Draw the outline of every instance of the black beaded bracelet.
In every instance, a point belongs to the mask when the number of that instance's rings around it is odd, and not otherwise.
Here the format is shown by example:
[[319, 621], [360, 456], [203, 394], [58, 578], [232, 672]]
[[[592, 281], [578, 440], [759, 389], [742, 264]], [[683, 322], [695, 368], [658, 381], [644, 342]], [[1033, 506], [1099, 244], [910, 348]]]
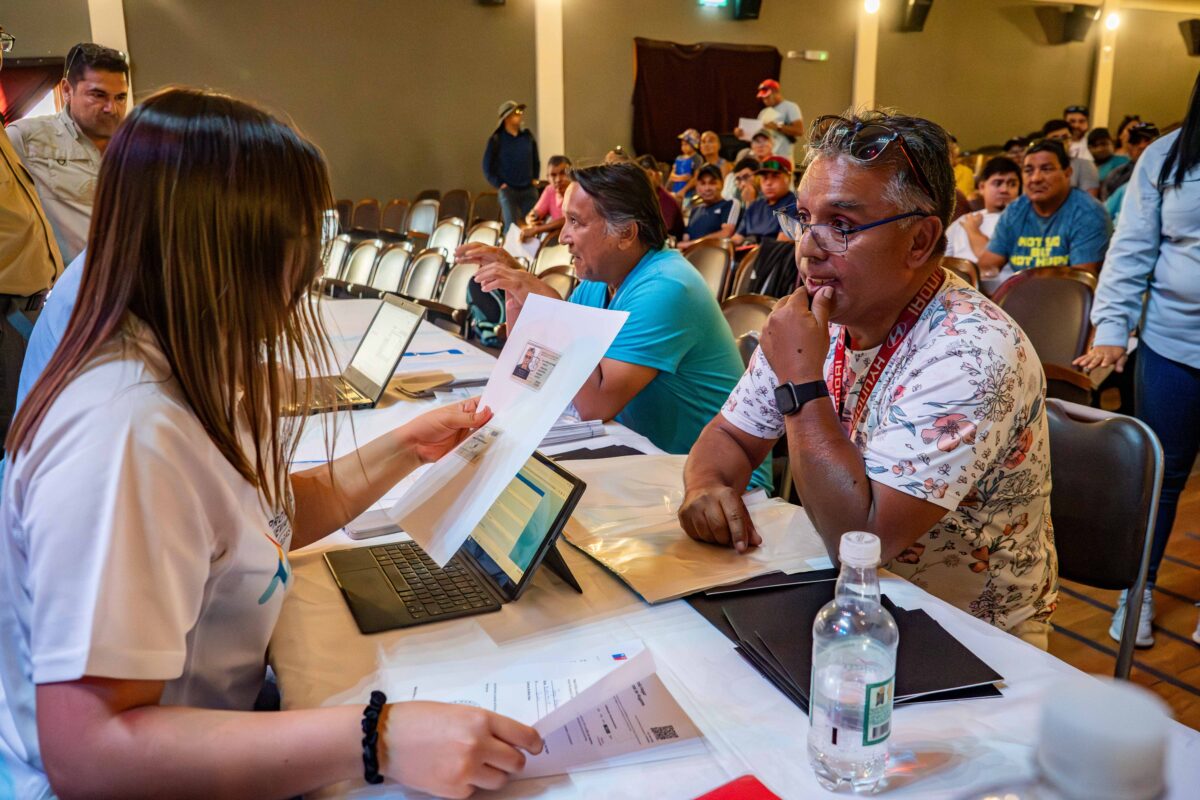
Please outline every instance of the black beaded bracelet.
[[363, 734], [362, 745], [364, 769], [364, 779], [369, 784], [378, 784], [383, 782], [384, 778], [379, 772], [378, 753], [378, 722], [387, 698], [383, 692], [376, 690], [371, 693], [369, 703], [364, 710], [363, 714], [362, 727]]

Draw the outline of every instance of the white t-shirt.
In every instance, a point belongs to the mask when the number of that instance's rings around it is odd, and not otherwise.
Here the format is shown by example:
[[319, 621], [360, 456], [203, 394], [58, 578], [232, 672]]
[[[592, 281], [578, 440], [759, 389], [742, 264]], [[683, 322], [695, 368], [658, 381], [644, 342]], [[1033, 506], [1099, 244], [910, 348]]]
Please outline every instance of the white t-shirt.
[[131, 317], [113, 341], [54, 401], [27, 450], [8, 462], [0, 501], [0, 796], [8, 785], [21, 799], [50, 795], [37, 740], [34, 685], [90, 676], [166, 682], [161, 704], [249, 711], [263, 680], [266, 649], [291, 576], [286, 554], [292, 532], [285, 514], [269, 512], [259, 494], [218, 451], [186, 404], [149, 327]]
[[[763, 123], [776, 122], [783, 126], [802, 119], [802, 114], [798, 105], [792, 101], [782, 100], [774, 106], [763, 106], [758, 115], [758, 119]], [[794, 161], [793, 156], [793, 142], [784, 134], [777, 131], [769, 131], [772, 137], [774, 154]]]
[[[870, 480], [944, 508], [948, 513], [925, 534], [884, 566], [972, 615], [1008, 631], [1025, 620], [1047, 621], [1056, 603], [1058, 583], [1050, 515], [1050, 467], [1043, 373], [1036, 354], [1020, 328], [997, 306], [951, 274], [881, 373], [853, 439], [861, 454]], [[722, 410], [722, 415], [740, 430], [761, 438], [776, 439], [784, 434], [784, 421], [773, 400], [778, 381], [760, 348]], [[841, 423], [846, 427], [878, 348], [864, 351], [847, 350], [846, 371], [850, 386]], [[835, 342], [843, 333], [842, 325], [830, 324], [831, 345], [823, 373], [830, 378]]]
[[[947, 248], [945, 254], [948, 257], [967, 259], [973, 263], [978, 263], [978, 259], [971, 247], [969, 237], [962, 223], [966, 215], [964, 215], [953, 222], [947, 230]], [[984, 212], [980, 227], [981, 232], [990, 239], [1002, 212]]]
[[1094, 157], [1091, 153], [1087, 145], [1087, 139], [1086, 135], [1080, 139], [1071, 141], [1068, 148], [1068, 153], [1071, 158], [1084, 160], [1094, 162]]

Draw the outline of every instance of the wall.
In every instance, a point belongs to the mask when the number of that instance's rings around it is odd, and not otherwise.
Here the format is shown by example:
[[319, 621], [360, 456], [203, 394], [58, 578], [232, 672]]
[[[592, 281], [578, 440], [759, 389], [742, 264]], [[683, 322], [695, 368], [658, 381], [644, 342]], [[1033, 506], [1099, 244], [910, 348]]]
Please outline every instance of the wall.
[[[1100, 22], [1093, 25], [1087, 42], [1050, 45], [1031, 3], [1021, 0], [937, 0], [931, 10], [921, 33], [896, 33], [885, 16], [880, 34], [876, 101], [936, 120], [956, 136], [964, 149], [1002, 143], [1007, 138], [1040, 128], [1046, 120], [1060, 116], [1065, 105], [1089, 102], [1096, 39]], [[1123, 70], [1118, 49], [1117, 72]]]
[[[1121, 12], [1122, 22], [1117, 31], [1110, 127], [1114, 131], [1124, 114], [1137, 113], [1144, 120], [1154, 122], [1161, 128], [1173, 122], [1181, 121], [1186, 111], [1190, 91], [1200, 69], [1200, 57], [1189, 57], [1177, 23], [1182, 19], [1195, 18], [1200, 14], [1175, 14], [1163, 12], [1126, 10]], [[1098, 126], [1104, 121], [1093, 121]]]
[[90, 40], [90, 24], [87, 0], [5, 0], [0, 6], [0, 24], [16, 39], [13, 51], [5, 55], [6, 59], [57, 57], [64, 58], [71, 47], [78, 42]]
[[203, 0], [125, 0], [126, 23], [137, 98], [171, 83], [210, 86], [253, 100], [286, 114], [323, 149], [330, 163], [335, 196], [388, 198], [414, 195], [423, 188], [486, 188], [480, 166], [484, 145], [495, 125], [496, 108], [508, 97], [532, 102], [535, 88], [533, 0], [509, 0], [505, 6], [485, 7], [472, 0]]
[[851, 95], [855, 18], [860, 0], [764, 0], [759, 20], [733, 21], [730, 9], [700, 8], [696, 0], [564, 0], [565, 95], [566, 139], [568, 154], [577, 160], [595, 162], [616, 144], [631, 146], [634, 38], [638, 36], [689, 44], [705, 41], [773, 45], [785, 55], [790, 50], [821, 49], [831, 53], [827, 63], [784, 59], [781, 80], [785, 97], [798, 103], [807, 119], [845, 109]]

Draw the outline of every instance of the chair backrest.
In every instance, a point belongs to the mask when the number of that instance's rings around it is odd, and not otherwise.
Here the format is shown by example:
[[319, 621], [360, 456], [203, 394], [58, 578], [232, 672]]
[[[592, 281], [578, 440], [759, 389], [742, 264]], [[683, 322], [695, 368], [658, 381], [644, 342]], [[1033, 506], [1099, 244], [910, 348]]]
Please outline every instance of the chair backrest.
[[347, 234], [341, 234], [332, 241], [325, 255], [323, 276], [327, 278], [339, 278], [346, 258], [352, 247], [352, 238]]
[[413, 204], [409, 212], [407, 226], [409, 231], [421, 233], [427, 236], [431, 235], [437, 223], [439, 203], [437, 199], [421, 199]]
[[722, 312], [735, 338], [740, 337], [748, 333], [753, 333], [757, 336], [761, 333], [767, 318], [773, 310], [776, 300], [764, 295], [751, 294], [730, 297], [721, 304]]
[[370, 287], [380, 291], [399, 293], [409, 266], [413, 259], [412, 246], [405, 242], [388, 246], [380, 255], [374, 272], [369, 283]]
[[416, 196], [415, 201], [419, 201], [427, 199], [440, 200], [441, 196], [440, 190], [436, 189], [426, 189], [419, 192]]
[[548, 269], [559, 266], [572, 267], [572, 259], [567, 244], [543, 244], [539, 249], [531, 268], [532, 273], [539, 276]]
[[466, 237], [466, 242], [477, 242], [492, 246], [499, 246], [502, 239], [502, 223], [490, 220], [486, 220], [477, 223], [471, 228]]
[[684, 254], [685, 258], [698, 270], [718, 302], [723, 299], [733, 259], [733, 249], [730, 243], [711, 240], [705, 240], [687, 249]]
[[728, 296], [732, 297], [750, 293], [755, 277], [754, 269], [760, 250], [760, 246], [754, 246], [741, 260], [728, 290]]
[[970, 285], [974, 287], [979, 287], [979, 273], [977, 264], [967, 259], [951, 257], [943, 257], [940, 264], [946, 269], [954, 273], [963, 279]]
[[439, 219], [445, 219], [451, 217], [457, 217], [463, 220], [468, 220], [471, 210], [471, 197], [470, 192], [464, 189], [453, 189], [442, 196], [440, 206]]
[[379, 240], [371, 239], [357, 244], [351, 253], [341, 279], [352, 284], [365, 285], [369, 283], [376, 262], [384, 243]]
[[338, 214], [340, 229], [343, 232], [350, 230], [352, 221], [352, 215], [354, 203], [349, 199], [340, 199], [335, 202], [335, 208]]
[[1023, 270], [1000, 286], [993, 294], [993, 300], [1011, 316], [1025, 332], [1042, 362], [1067, 365], [1086, 351], [1091, 330], [1090, 315], [1096, 284], [1096, 278], [1088, 271], [1069, 267], [1043, 267]]
[[437, 299], [441, 303], [452, 308], [464, 310], [468, 308], [468, 291], [469, 285], [478, 268], [476, 264], [460, 263], [454, 265], [447, 274], [439, 295]]
[[465, 225], [462, 219], [455, 217], [442, 219], [438, 222], [429, 238], [426, 247], [433, 249], [440, 249], [444, 251], [448, 261], [453, 261], [454, 252], [463, 241]]
[[573, 270], [572, 266], [561, 266], [551, 267], [542, 272], [538, 277], [558, 294], [564, 300], [568, 298], [579, 282]]
[[381, 215], [380, 230], [398, 234], [404, 233], [407, 229], [406, 225], [411, 204], [407, 199], [392, 199], [384, 208]]
[[358, 230], [374, 232], [379, 230], [380, 224], [380, 209], [378, 201], [373, 198], [366, 198], [355, 204], [352, 215], [352, 222], [351, 227]]
[[497, 192], [487, 191], [481, 193], [475, 197], [472, 206], [470, 218], [471, 222], [488, 221], [486, 220], [501, 222], [502, 214]]
[[740, 355], [746, 368], [749, 364], [754, 352], [759, 347], [759, 336], [753, 332], [749, 332], [737, 337], [735, 341]]
[[430, 300], [434, 299], [439, 285], [446, 268], [446, 261], [441, 251], [433, 249], [426, 249], [416, 255], [406, 275], [401, 293], [409, 298]]

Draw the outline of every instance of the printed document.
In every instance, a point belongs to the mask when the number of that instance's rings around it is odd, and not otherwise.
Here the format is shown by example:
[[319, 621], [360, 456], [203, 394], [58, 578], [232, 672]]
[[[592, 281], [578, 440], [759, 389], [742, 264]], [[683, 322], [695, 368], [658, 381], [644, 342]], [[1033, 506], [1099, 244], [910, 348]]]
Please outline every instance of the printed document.
[[742, 130], [742, 140], [749, 141], [763, 127], [763, 123], [758, 118], [747, 118], [743, 117], [739, 119], [738, 127]]
[[515, 258], [523, 258], [532, 264], [542, 243], [541, 237], [533, 237], [527, 240], [522, 240], [521, 236], [522, 230], [518, 225], [512, 223], [507, 230], [502, 248]]
[[492, 410], [494, 417], [455, 449], [429, 467], [388, 513], [436, 563], [444, 567], [536, 448], [599, 363], [629, 314], [623, 312], [591, 308], [530, 294], [482, 393], [481, 406]]

